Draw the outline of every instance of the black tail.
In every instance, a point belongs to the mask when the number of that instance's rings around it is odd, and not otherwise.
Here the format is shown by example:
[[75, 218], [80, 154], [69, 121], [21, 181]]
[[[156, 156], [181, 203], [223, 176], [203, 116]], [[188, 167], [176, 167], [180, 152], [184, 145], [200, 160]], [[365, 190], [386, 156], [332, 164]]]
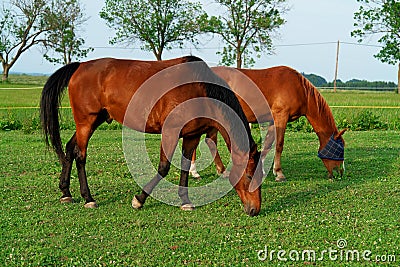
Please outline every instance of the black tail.
[[61, 161], [65, 158], [65, 155], [62, 148], [62, 144], [60, 134], [60, 130], [58, 112], [58, 108], [62, 99], [63, 93], [68, 85], [70, 79], [74, 73], [78, 68], [81, 63], [77, 62], [66, 65], [58, 70], [53, 74], [49, 78], [44, 86], [42, 93], [40, 105], [40, 113], [42, 128], [45, 137], [45, 141], [47, 146], [52, 146]]

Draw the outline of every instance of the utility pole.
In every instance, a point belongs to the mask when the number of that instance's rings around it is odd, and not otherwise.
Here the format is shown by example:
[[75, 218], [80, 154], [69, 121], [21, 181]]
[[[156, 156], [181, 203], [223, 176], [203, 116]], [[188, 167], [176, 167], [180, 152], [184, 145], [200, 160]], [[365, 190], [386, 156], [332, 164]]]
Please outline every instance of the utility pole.
[[338, 39], [337, 46], [336, 61], [335, 73], [334, 84], [334, 91], [336, 94], [337, 85], [337, 81], [338, 69], [339, 53], [340, 42]]

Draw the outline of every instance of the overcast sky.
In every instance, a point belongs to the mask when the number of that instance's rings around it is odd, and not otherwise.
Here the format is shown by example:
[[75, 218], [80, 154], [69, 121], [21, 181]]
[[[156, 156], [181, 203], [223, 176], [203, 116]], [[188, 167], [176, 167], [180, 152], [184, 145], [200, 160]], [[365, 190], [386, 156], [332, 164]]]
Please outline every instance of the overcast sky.
[[[353, 14], [358, 8], [357, 0], [288, 0], [290, 9], [284, 16], [287, 22], [279, 31], [280, 36], [274, 39], [275, 49], [273, 55], [266, 55], [257, 60], [255, 68], [265, 68], [278, 65], [287, 65], [296, 69], [301, 72], [319, 74], [331, 82], [334, 78], [337, 41], [352, 43], [356, 43], [356, 39], [351, 37], [350, 33], [353, 29]], [[390, 65], [382, 63], [373, 57], [379, 50], [376, 38], [370, 38], [364, 44], [372, 46], [364, 46], [341, 43], [340, 50], [338, 78], [346, 81], [353, 78], [371, 80], [397, 81], [397, 66]], [[106, 27], [104, 20], [99, 17], [99, 12], [104, 4], [104, 0], [80, 0], [86, 9], [87, 21], [82, 34], [87, 46], [95, 47], [95, 51], [89, 54], [87, 60], [102, 57], [111, 57], [150, 60], [156, 59], [152, 53], [142, 51], [138, 49], [115, 49], [108, 43], [114, 32]], [[53, 73], [60, 65], [52, 65], [43, 59], [36, 47], [25, 53], [11, 70], [17, 72], [26, 72]], [[215, 39], [204, 43], [204, 48], [199, 50], [190, 48], [165, 52], [162, 58], [166, 59], [186, 55], [191, 53], [202, 58], [212, 65], [218, 63], [220, 58], [216, 53], [218, 47], [224, 45]], [[205, 9], [211, 14], [218, 12], [218, 5], [214, 4], [212, 0], [202, 0]], [[138, 43], [133, 46], [139, 48]]]

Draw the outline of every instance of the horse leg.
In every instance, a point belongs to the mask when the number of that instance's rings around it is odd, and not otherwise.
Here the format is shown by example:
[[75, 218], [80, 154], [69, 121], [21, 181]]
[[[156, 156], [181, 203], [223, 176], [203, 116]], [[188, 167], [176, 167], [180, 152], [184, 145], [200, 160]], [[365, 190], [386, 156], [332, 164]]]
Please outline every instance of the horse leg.
[[132, 201], [132, 207], [136, 209], [141, 208], [144, 204], [147, 198], [151, 193], [158, 183], [168, 174], [170, 167], [170, 162], [172, 158], [173, 154], [178, 142], [178, 138], [168, 134], [163, 134], [161, 139], [160, 158], [157, 174], [144, 186], [140, 195], [135, 195]]
[[87, 155], [87, 145], [92, 133], [92, 131], [86, 127], [82, 128], [77, 126], [76, 137], [76, 144], [74, 149], [74, 153], [78, 175], [80, 186], [80, 191], [81, 195], [85, 200], [85, 208], [96, 208], [97, 204], [91, 195], [88, 185], [86, 172], [85, 168]]
[[84, 208], [96, 208], [97, 205], [90, 192], [89, 186], [88, 185], [86, 172], [85, 168], [87, 155], [87, 148], [89, 140], [96, 128], [107, 120], [108, 114], [106, 110], [102, 110], [98, 114], [89, 116], [85, 116], [84, 119], [74, 119], [77, 121], [83, 121], [86, 123], [76, 123], [76, 127], [75, 140], [77, 141], [71, 143], [70, 146], [74, 145], [73, 149], [74, 153], [80, 186], [80, 191], [81, 195], [85, 200]]
[[70, 179], [72, 167], [72, 164], [75, 158], [74, 155], [74, 151], [76, 143], [76, 135], [74, 132], [74, 134], [69, 141], [66, 146], [65, 158], [62, 163], [62, 171], [60, 177], [59, 187], [63, 194], [60, 200], [61, 203], [71, 203], [72, 201], [72, 196], [70, 192]]
[[[229, 176], [229, 174], [225, 173], [225, 167], [222, 161], [219, 153], [217, 149], [217, 135], [218, 131], [216, 129], [207, 133], [205, 141], [210, 151], [214, 158], [214, 162], [216, 166], [217, 172], [219, 174], [223, 174], [223, 172], [225, 176]], [[195, 162], [196, 158], [196, 150], [194, 150], [190, 167], [189, 172], [194, 178], [200, 178], [200, 176], [197, 171]]]
[[275, 181], [279, 182], [283, 182], [287, 180], [283, 173], [281, 165], [281, 155], [283, 150], [284, 142], [284, 138], [286, 127], [287, 122], [288, 120], [287, 116], [278, 114], [275, 114], [274, 119], [274, 121], [276, 129], [276, 151], [274, 159], [274, 163], [273, 172], [275, 176], [276, 176]]
[[201, 178], [198, 172], [197, 173], [196, 165], [195, 160], [196, 162], [196, 148], [193, 152], [191, 163], [189, 171], [189, 173], [192, 177], [197, 178]]
[[[217, 172], [219, 174], [223, 174], [226, 170], [224, 165], [222, 161], [219, 153], [217, 147], [218, 131], [216, 129], [207, 133], [205, 141], [209, 148], [212, 155], [214, 155], [214, 162], [216, 166]], [[226, 174], [226, 173], [224, 174], [225, 176]]]
[[198, 145], [201, 137], [190, 138], [184, 137], [183, 140], [182, 148], [181, 171], [178, 194], [182, 201], [181, 210], [193, 210], [194, 206], [189, 199], [188, 194], [188, 176], [190, 165], [190, 160], [194, 151]]
[[264, 166], [264, 162], [267, 155], [270, 151], [271, 150], [276, 137], [275, 134], [275, 126], [273, 120], [268, 127], [268, 129], [263, 145], [263, 149], [260, 156], [262, 161], [262, 168], [263, 176], [267, 175], [267, 173], [265, 173]]

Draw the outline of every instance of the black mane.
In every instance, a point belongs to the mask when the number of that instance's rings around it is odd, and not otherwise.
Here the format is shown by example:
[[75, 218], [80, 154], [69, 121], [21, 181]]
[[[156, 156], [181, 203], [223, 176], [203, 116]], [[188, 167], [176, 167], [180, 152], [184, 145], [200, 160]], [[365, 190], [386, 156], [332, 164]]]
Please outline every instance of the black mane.
[[247, 136], [241, 136], [242, 131], [234, 131], [232, 132], [234, 140], [238, 147], [241, 151], [245, 151], [249, 148], [246, 147], [247, 141], [251, 148], [256, 145], [252, 137], [248, 121], [236, 96], [227, 83], [213, 72], [203, 60], [195, 56], [187, 56], [187, 62], [201, 62], [204, 64], [197, 65], [196, 63], [195, 69], [201, 76], [200, 82], [206, 80], [205, 85], [206, 93], [208, 97], [217, 100], [217, 104], [228, 121], [233, 122], [232, 129], [236, 129], [242, 125], [234, 125], [239, 123], [236, 120], [232, 121], [229, 114], [223, 104], [225, 104], [234, 110], [239, 117], [242, 123], [245, 128]]

